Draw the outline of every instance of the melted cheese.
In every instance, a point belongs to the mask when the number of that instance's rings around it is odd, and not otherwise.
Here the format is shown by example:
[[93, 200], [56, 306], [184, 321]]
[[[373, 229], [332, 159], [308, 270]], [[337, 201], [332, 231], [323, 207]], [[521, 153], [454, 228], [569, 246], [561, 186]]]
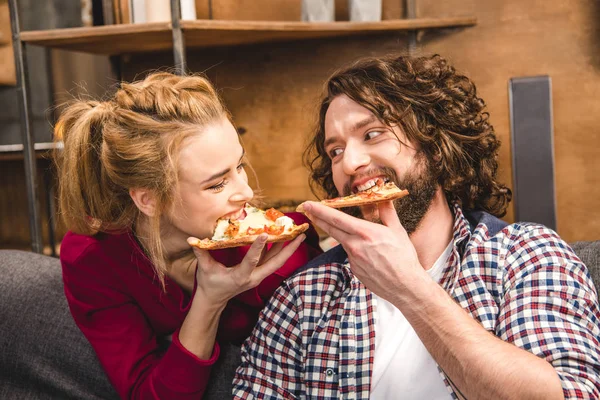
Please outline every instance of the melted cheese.
[[256, 229], [258, 228], [262, 228], [266, 225], [272, 225], [274, 221], [267, 219], [265, 213], [263, 211], [251, 206], [247, 206], [245, 210], [247, 214], [243, 220], [239, 221], [240, 225], [239, 233], [243, 233], [246, 232], [248, 228], [252, 228]]
[[220, 220], [217, 222], [217, 226], [213, 235], [212, 240], [226, 240], [229, 238], [225, 236], [225, 232], [227, 228], [229, 225], [229, 220]]
[[[275, 225], [284, 227], [283, 233], [288, 233], [294, 228], [294, 221], [290, 218], [286, 216], [279, 217], [275, 222], [268, 219], [264, 211], [252, 206], [247, 205], [245, 208], [246, 216], [243, 220], [239, 221], [239, 233], [245, 234], [248, 228], [262, 228], [266, 225], [269, 226], [275, 224]], [[212, 240], [218, 241], [231, 239], [231, 237], [226, 236], [225, 233], [230, 223], [230, 220], [226, 219], [217, 221], [217, 226], [213, 235]]]
[[276, 219], [275, 224], [278, 226], [284, 226], [284, 233], [287, 233], [292, 230], [293, 226], [294, 226], [294, 222], [291, 218], [286, 216], [283, 216]]

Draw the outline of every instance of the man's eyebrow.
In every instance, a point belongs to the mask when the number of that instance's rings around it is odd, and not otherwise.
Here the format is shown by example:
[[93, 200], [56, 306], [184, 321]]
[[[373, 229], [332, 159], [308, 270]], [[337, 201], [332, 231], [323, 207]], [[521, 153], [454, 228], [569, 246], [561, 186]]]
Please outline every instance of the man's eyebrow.
[[[374, 115], [372, 115], [360, 121], [359, 121], [350, 128], [350, 132], [355, 132], [374, 122], [375, 122], [380, 120]], [[325, 148], [329, 145], [337, 140], [335, 137], [330, 137], [324, 141], [324, 148]]]
[[[227, 168], [210, 176], [210, 177], [200, 183], [203, 184], [204, 184], [218, 178], [223, 176], [230, 172], [232, 170], [229, 168]], [[238, 162], [238, 164], [241, 163], [241, 162], [245, 155], [245, 150], [243, 150], [242, 154]]]
[[374, 115], [372, 115], [360, 121], [353, 125], [350, 131], [353, 132], [357, 131], [374, 122], [379, 121], [379, 119]]

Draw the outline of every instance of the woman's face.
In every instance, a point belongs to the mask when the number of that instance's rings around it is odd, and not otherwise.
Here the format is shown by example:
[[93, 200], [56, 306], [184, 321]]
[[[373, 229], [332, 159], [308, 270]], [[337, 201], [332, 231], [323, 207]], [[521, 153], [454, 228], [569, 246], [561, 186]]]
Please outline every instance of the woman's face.
[[235, 129], [228, 119], [224, 118], [208, 126], [196, 135], [187, 138], [183, 143], [179, 159], [179, 175], [180, 183], [179, 192], [180, 202], [176, 199], [168, 215], [168, 240], [184, 240], [188, 237], [208, 238], [212, 237], [218, 218], [239, 216], [245, 204], [253, 198], [253, 190], [249, 187], [247, 175], [244, 166], [244, 152]]

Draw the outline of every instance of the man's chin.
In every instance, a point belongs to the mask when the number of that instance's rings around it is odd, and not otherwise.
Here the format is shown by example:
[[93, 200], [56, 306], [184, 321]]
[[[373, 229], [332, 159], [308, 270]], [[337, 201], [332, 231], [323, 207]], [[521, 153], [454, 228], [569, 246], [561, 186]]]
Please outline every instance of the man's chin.
[[363, 218], [364, 219], [370, 222], [374, 222], [378, 223], [381, 221], [379, 216], [379, 212], [378, 208], [376, 204], [370, 204], [372, 205], [368, 205], [362, 206], [360, 207], [360, 211]]

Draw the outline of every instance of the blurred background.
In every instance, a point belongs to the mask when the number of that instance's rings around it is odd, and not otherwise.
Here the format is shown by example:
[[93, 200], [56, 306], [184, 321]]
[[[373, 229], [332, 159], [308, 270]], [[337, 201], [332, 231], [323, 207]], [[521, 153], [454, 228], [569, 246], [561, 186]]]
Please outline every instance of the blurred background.
[[[538, 209], [550, 210], [537, 221], [553, 226], [567, 242], [600, 239], [600, 68], [600, 1], [594, 0], [361, 0], [300, 0], [180, 0], [183, 47], [188, 71], [206, 73], [221, 93], [234, 118], [268, 203], [284, 208], [313, 197], [300, 156], [315, 122], [316, 108], [324, 80], [337, 68], [363, 56], [393, 53], [440, 54], [475, 81], [480, 96], [486, 101], [491, 122], [502, 141], [499, 177], [514, 190], [516, 200], [504, 220], [535, 220]], [[54, 180], [48, 154], [52, 125], [62, 103], [77, 95], [101, 96], [119, 81], [141, 78], [151, 70], [172, 68], [175, 62], [170, 9], [168, 0], [18, 0], [21, 39], [26, 45], [27, 77], [37, 172], [36, 200], [40, 211], [43, 252], [54, 255], [65, 230], [54, 216]], [[0, 0], [0, 223], [0, 248], [32, 248], [21, 133], [21, 119], [8, 0]], [[523, 184], [533, 180], [537, 183], [515, 190], [520, 170]]]

